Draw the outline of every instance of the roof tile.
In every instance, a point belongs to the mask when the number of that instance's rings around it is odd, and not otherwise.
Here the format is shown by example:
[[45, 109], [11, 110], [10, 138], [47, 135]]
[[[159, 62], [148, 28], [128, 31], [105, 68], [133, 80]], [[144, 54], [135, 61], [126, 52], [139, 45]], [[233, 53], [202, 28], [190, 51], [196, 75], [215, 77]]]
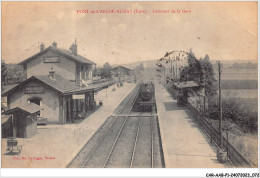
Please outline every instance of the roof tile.
[[69, 50], [58, 48], [52, 47], [54, 46], [49, 46], [49, 47], [42, 51], [37, 53], [34, 55], [30, 57], [19, 63], [21, 65], [25, 63], [47, 51], [50, 50], [50, 49], [60, 53], [63, 55], [70, 57], [71, 59], [81, 63], [90, 64], [97, 64], [88, 59], [78, 54], [78, 55], [71, 54], [73, 53]]
[[21, 110], [31, 114], [35, 113], [40, 110], [42, 109], [39, 105], [32, 103], [28, 103], [23, 105], [22, 105], [15, 108], [13, 108], [4, 112], [3, 114], [11, 114], [18, 110]]
[[75, 83], [74, 82], [70, 82], [70, 81], [64, 78], [57, 74], [56, 73], [54, 78], [50, 78], [49, 76], [45, 75], [34, 76], [34, 77], [48, 85], [53, 88], [63, 93], [63, 92], [73, 90], [79, 89], [80, 87], [75, 85]]

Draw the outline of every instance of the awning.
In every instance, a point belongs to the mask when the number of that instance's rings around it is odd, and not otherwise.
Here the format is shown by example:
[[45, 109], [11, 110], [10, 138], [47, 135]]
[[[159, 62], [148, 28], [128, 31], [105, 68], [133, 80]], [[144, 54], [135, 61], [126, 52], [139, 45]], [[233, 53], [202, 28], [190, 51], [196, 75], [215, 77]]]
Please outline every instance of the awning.
[[102, 90], [103, 88], [107, 88], [109, 86], [113, 85], [114, 82], [112, 81], [107, 81], [109, 82], [100, 83], [91, 85], [77, 89], [69, 91], [64, 93], [64, 95], [75, 94], [81, 94], [92, 91], [96, 92]]
[[15, 112], [20, 111], [25, 112], [31, 114], [36, 113], [38, 111], [42, 110], [43, 108], [36, 104], [32, 103], [27, 103], [27, 104], [19, 106], [20, 107], [16, 107], [8, 110], [3, 113], [4, 114], [13, 114]]
[[173, 85], [175, 88], [179, 89], [190, 88], [197, 87], [201, 86], [197, 83], [193, 81], [188, 81], [184, 82], [174, 82]]

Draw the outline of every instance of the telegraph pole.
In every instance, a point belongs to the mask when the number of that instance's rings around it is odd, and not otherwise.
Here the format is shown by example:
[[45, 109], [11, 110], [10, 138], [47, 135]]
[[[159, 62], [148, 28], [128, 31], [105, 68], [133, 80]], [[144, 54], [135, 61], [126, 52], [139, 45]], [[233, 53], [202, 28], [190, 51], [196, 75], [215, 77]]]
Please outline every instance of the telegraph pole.
[[166, 71], [164, 70], [166, 70], [164, 66], [163, 65], [164, 73], [164, 80], [163, 78], [165, 84], [166, 81]]
[[176, 82], [177, 80], [177, 60], [176, 56], [174, 56], [175, 64], [175, 70], [176, 68], [175, 74]]
[[171, 63], [171, 79], [173, 79], [173, 72], [172, 59], [170, 59]]
[[219, 81], [219, 112], [220, 116], [219, 120], [220, 118], [219, 125], [220, 141], [220, 147], [221, 149], [223, 148], [223, 144], [222, 129], [222, 105], [221, 90], [221, 78], [222, 68], [221, 70], [222, 63], [221, 65], [220, 61], [217, 62], [218, 67]]

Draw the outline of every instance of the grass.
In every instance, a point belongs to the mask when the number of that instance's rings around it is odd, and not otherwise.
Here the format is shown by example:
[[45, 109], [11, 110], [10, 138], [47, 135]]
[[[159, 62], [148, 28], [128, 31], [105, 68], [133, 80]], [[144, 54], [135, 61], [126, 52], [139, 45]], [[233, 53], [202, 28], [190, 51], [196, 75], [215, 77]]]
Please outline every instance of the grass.
[[[239, 124], [229, 121], [231, 120], [226, 120], [227, 121], [223, 121], [223, 128], [230, 127], [231, 125], [232, 129], [229, 133], [229, 141], [243, 156], [252, 162], [257, 165], [258, 163], [258, 130], [248, 130], [248, 128], [244, 128], [242, 124], [242, 126], [239, 126]], [[254, 113], [258, 111], [257, 104], [257, 98], [223, 98], [223, 103], [233, 103], [231, 109], [230, 107], [230, 111], [239, 112], [241, 112], [243, 121], [244, 120], [250, 120], [252, 115], [247, 116], [243, 114], [250, 112], [250, 113]], [[211, 123], [212, 122], [213, 127], [217, 130], [219, 129], [219, 120], [210, 119]], [[226, 133], [224, 132], [223, 136], [226, 137]], [[223, 113], [223, 120], [225, 120], [224, 118], [225, 113], [224, 115]], [[223, 112], [225, 111], [223, 108]], [[236, 114], [233, 116], [237, 116]], [[225, 107], [225, 105], [222, 106]], [[217, 99], [216, 97], [215, 100]]]
[[258, 165], [258, 137], [257, 135], [247, 134], [243, 134], [239, 136], [237, 134], [231, 133], [229, 135], [229, 141], [239, 150], [241, 154], [245, 156], [245, 157], [256, 165]]
[[[256, 80], [222, 80], [222, 85], [221, 85], [223, 90], [227, 89], [231, 90], [232, 89], [258, 89], [258, 81]], [[218, 87], [218, 81], [216, 81], [215, 84], [216, 87]]]
[[[241, 132], [239, 127], [236, 125], [226, 121], [226, 125], [232, 125], [233, 129], [232, 131], [229, 131], [228, 136], [229, 137], [228, 140], [243, 156], [252, 162], [256, 165], [258, 165], [258, 136], [257, 134], [247, 133], [243, 133]], [[212, 124], [212, 125], [217, 131], [219, 128], [219, 121], [217, 120], [210, 120]], [[226, 139], [226, 132], [223, 132], [223, 135]], [[225, 127], [225, 123], [223, 124], [224, 126], [222, 127]]]
[[[224, 98], [228, 98], [245, 99], [257, 99], [258, 97], [258, 90], [254, 89], [233, 89], [229, 90], [222, 90], [222, 97]], [[218, 94], [218, 91], [217, 92]]]
[[[226, 125], [232, 125], [233, 130], [229, 132], [229, 141], [240, 152], [246, 158], [255, 164], [258, 165], [258, 137], [257, 132], [255, 133], [244, 133], [242, 128], [240, 128], [237, 124], [227, 121]], [[257, 112], [257, 98], [223, 98], [223, 100], [232, 100], [236, 102], [241, 110], [253, 112]], [[229, 85], [228, 81], [225, 81], [224, 85], [228, 86], [230, 88], [242, 89], [239, 87], [239, 83], [245, 84], [249, 84], [252, 83], [252, 85], [249, 85], [247, 89], [249, 88], [251, 89], [255, 87], [255, 83], [257, 87], [257, 81], [239, 81], [231, 82]], [[172, 94], [173, 98], [176, 97], [176, 91], [172, 88], [172, 84], [165, 84], [165, 88]], [[215, 120], [211, 119], [210, 121], [212, 122], [214, 128], [217, 130], [219, 129], [219, 120]], [[212, 100], [217, 100], [217, 96]], [[242, 88], [246, 88], [244, 85]], [[225, 136], [226, 138], [226, 134], [222, 134]]]
[[[223, 80], [249, 80], [247, 79], [254, 80], [258, 80], [258, 70], [256, 69], [227, 69], [223, 68], [222, 77]], [[214, 69], [216, 76], [217, 79], [217, 71], [218, 70]]]
[[245, 109], [246, 110], [250, 110], [252, 112], [257, 112], [258, 110], [258, 99], [256, 98], [235, 98], [236, 101], [240, 103], [240, 107]]

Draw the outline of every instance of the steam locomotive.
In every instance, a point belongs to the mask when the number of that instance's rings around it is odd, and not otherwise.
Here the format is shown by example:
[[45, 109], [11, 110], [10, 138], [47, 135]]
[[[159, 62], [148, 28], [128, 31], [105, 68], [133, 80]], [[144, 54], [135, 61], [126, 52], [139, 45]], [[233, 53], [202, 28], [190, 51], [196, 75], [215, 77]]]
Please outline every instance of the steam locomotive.
[[154, 84], [151, 82], [147, 82], [140, 85], [140, 87], [139, 98], [138, 96], [136, 108], [138, 108], [139, 111], [144, 112], [151, 112], [155, 102], [154, 97]]

